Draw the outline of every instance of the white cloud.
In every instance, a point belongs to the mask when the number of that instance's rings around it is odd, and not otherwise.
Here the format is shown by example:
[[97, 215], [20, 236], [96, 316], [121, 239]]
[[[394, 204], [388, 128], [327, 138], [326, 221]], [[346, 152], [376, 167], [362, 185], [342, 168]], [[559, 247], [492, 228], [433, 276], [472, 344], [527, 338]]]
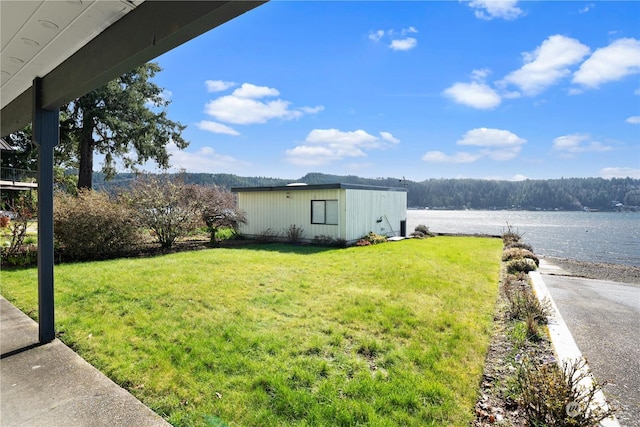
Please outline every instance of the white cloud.
[[[382, 30], [371, 31], [368, 36], [369, 39], [375, 42], [380, 42], [383, 38], [390, 39], [388, 47], [397, 51], [405, 51], [410, 50], [417, 46], [417, 39], [414, 37], [407, 37], [407, 35], [419, 33], [415, 27], [411, 26], [398, 31], [391, 29], [386, 31]], [[398, 34], [403, 38], [398, 38], [397, 34]]]
[[638, 90], [637, 88], [634, 92], [634, 95], [636, 95], [640, 96], [640, 87]]
[[366, 156], [365, 150], [378, 149], [383, 149], [400, 142], [390, 132], [380, 132], [380, 138], [372, 135], [363, 130], [349, 131], [341, 131], [337, 129], [314, 129], [306, 137], [305, 144], [297, 146], [292, 149], [286, 150], [286, 158], [290, 163], [307, 166], [321, 165], [346, 158], [362, 157]]
[[417, 29], [415, 27], [411, 26], [409, 27], [401, 30], [401, 35], [404, 36], [408, 34], [414, 33], [418, 33]]
[[230, 127], [223, 124], [211, 121], [207, 121], [203, 120], [196, 124], [199, 129], [208, 131], [213, 133], [224, 134], [235, 136], [241, 135], [240, 133], [234, 129]]
[[423, 161], [435, 163], [452, 163], [456, 164], [463, 163], [471, 163], [476, 161], [483, 156], [479, 154], [473, 154], [466, 152], [458, 152], [453, 155], [448, 155], [440, 151], [428, 151], [422, 158]]
[[226, 172], [229, 173], [236, 173], [249, 167], [249, 163], [237, 159], [231, 156], [225, 155], [218, 153], [211, 147], [203, 147], [194, 152], [178, 149], [174, 144], [170, 144], [166, 147], [171, 157], [170, 156], [171, 169], [176, 171], [183, 169], [191, 172], [214, 173]]
[[315, 114], [324, 110], [326, 108], [323, 106], [317, 106], [315, 107], [301, 107], [300, 110], [305, 113], [310, 114]]
[[398, 39], [392, 40], [389, 46], [392, 49], [398, 51], [406, 51], [411, 49], [417, 46], [417, 40], [412, 37], [408, 37], [404, 39]]
[[640, 124], [640, 116], [632, 116], [626, 119], [627, 124], [628, 123], [633, 124]]
[[501, 161], [509, 160], [515, 158], [521, 150], [521, 146], [527, 142], [526, 140], [509, 131], [505, 130], [489, 128], [477, 128], [466, 132], [462, 139], [455, 142], [459, 145], [464, 145], [482, 147], [480, 152], [483, 156], [488, 157], [494, 160]]
[[468, 145], [484, 147], [509, 147], [520, 146], [526, 142], [526, 140], [509, 131], [500, 129], [486, 128], [483, 127], [470, 130], [471, 131], [466, 132], [462, 139], [457, 141], [457, 145]]
[[499, 18], [507, 20], [514, 20], [523, 14], [523, 11], [517, 7], [517, 0], [473, 0], [469, 2], [469, 7], [475, 10], [475, 16], [480, 19], [491, 20], [495, 18]]
[[589, 47], [585, 46], [575, 39], [560, 35], [554, 35], [547, 38], [535, 51], [523, 53], [524, 65], [519, 69], [508, 74], [500, 84], [513, 84], [519, 87], [525, 95], [535, 96], [571, 73], [569, 67], [581, 61], [590, 51]]
[[378, 30], [376, 31], [370, 32], [369, 36], [368, 36], [370, 40], [377, 42], [385, 35], [385, 32], [382, 30]]
[[252, 124], [265, 123], [270, 120], [274, 119], [289, 120], [298, 118], [305, 114], [314, 114], [323, 110], [324, 106], [308, 107], [302, 107], [298, 109], [290, 108], [291, 102], [280, 99], [263, 102], [260, 98], [280, 96], [280, 92], [276, 89], [264, 86], [257, 86], [249, 83], [245, 83], [228, 95], [223, 96], [208, 102], [205, 106], [205, 113], [213, 117], [219, 122], [235, 124]]
[[243, 98], [258, 98], [278, 96], [280, 95], [280, 92], [276, 89], [264, 86], [257, 86], [250, 83], [243, 83], [240, 88], [236, 89], [232, 94], [232, 96]]
[[589, 11], [594, 8], [595, 8], [595, 4], [591, 3], [589, 4], [588, 4], [582, 8], [577, 11], [580, 13], [585, 13]]
[[612, 150], [612, 147], [605, 145], [600, 142], [592, 140], [589, 134], [569, 134], [571, 135], [566, 135], [555, 138], [553, 142], [553, 148], [554, 150], [566, 153], [599, 152], [603, 152]]
[[391, 143], [396, 144], [400, 142], [399, 139], [395, 138], [391, 133], [387, 132], [380, 132], [381, 138], [386, 141]]
[[636, 179], [640, 179], [640, 169], [636, 168], [624, 167], [608, 167], [600, 170], [600, 176], [605, 179], [618, 178], [626, 178], [628, 177]]
[[431, 162], [462, 163], [470, 163], [485, 157], [498, 161], [503, 161], [512, 159], [518, 155], [521, 150], [522, 145], [526, 143], [526, 140], [509, 131], [505, 130], [488, 128], [476, 128], [465, 133], [461, 139], [456, 142], [456, 145], [480, 147], [477, 153], [462, 152], [458, 152], [454, 155], [448, 155], [440, 151], [430, 151], [425, 154], [422, 159]]
[[629, 75], [640, 73], [640, 40], [629, 38], [623, 38], [612, 42], [609, 46], [598, 49], [580, 66], [579, 70], [575, 72], [573, 82], [591, 88], [595, 88], [604, 83], [619, 80]]
[[208, 92], [217, 92], [224, 91], [236, 85], [236, 83], [234, 82], [225, 81], [217, 80], [206, 80], [205, 83]]
[[444, 94], [455, 102], [475, 108], [480, 109], [493, 109], [501, 103], [501, 99], [500, 95], [490, 87], [484, 83], [472, 82], [470, 83], [456, 83], [444, 91]]

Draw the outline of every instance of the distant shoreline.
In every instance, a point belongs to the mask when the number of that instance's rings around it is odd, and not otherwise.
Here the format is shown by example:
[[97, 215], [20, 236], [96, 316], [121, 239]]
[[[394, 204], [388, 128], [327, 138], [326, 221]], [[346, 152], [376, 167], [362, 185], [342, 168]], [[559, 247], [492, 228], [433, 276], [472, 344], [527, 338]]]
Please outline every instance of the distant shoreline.
[[573, 275], [581, 277], [593, 279], [619, 282], [637, 285], [640, 285], [640, 268], [621, 264], [582, 261], [573, 259], [548, 256], [543, 256], [544, 259], [562, 268]]

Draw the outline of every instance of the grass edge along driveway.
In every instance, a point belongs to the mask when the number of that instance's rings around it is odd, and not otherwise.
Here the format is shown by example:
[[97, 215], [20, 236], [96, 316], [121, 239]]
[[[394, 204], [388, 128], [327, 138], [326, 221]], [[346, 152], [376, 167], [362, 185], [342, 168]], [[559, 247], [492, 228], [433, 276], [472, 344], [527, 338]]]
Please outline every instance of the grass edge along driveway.
[[[59, 265], [56, 269], [56, 320], [60, 338], [79, 354], [174, 425], [237, 426], [468, 425], [471, 420], [492, 328], [492, 320], [497, 296], [502, 242], [498, 239], [467, 237], [440, 237], [423, 240], [409, 240], [366, 247], [334, 249], [276, 244], [186, 252], [157, 257]], [[37, 313], [37, 269], [2, 271], [1, 294], [31, 316]]]

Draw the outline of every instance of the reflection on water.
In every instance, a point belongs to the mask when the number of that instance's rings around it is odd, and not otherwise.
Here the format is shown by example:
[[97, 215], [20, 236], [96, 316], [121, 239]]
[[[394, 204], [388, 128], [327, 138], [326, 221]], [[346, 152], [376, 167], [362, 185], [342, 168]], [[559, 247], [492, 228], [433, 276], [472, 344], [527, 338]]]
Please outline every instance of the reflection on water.
[[485, 234], [500, 235], [506, 230], [507, 224], [524, 236], [522, 240], [533, 245], [536, 254], [561, 257], [596, 262], [605, 262], [630, 265], [640, 267], [640, 213], [626, 212], [543, 212], [521, 211], [453, 211], [431, 210], [408, 210], [407, 229], [410, 234], [418, 224], [425, 224], [432, 232], [452, 233]]

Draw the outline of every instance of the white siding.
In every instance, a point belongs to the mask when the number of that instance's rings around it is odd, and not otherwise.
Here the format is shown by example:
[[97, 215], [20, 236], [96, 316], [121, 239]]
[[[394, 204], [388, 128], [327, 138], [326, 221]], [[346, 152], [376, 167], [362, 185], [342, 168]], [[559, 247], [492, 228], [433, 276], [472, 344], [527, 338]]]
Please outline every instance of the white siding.
[[[286, 237], [286, 231], [292, 224], [303, 228], [302, 239], [311, 240], [317, 235], [326, 235], [335, 238], [341, 238], [341, 232], [344, 228], [344, 190], [338, 189], [304, 190], [297, 189], [289, 191], [267, 191], [241, 192], [237, 193], [238, 199], [238, 207], [247, 214], [248, 222], [239, 227], [240, 234], [251, 236], [259, 236], [269, 229], [275, 233], [279, 233], [280, 237]], [[338, 225], [311, 224], [311, 200], [338, 200], [339, 216]]]
[[[242, 191], [237, 193], [239, 208], [245, 212], [249, 223], [239, 226], [240, 233], [251, 237], [260, 236], [270, 229], [272, 233], [278, 233], [281, 239], [286, 239], [286, 230], [292, 225], [303, 228], [302, 239], [309, 241], [320, 235], [329, 236], [335, 239], [343, 239], [349, 242], [354, 242], [371, 231], [388, 236], [400, 236], [400, 222], [406, 220], [406, 208], [407, 194], [403, 191], [393, 191], [341, 188], [343, 189], [293, 189], [289, 191]], [[311, 200], [338, 200], [338, 217], [337, 224], [311, 224]]]
[[353, 189], [346, 189], [346, 210], [347, 214], [346, 221], [346, 240], [353, 241], [372, 231], [378, 234], [390, 236], [400, 236], [400, 221], [406, 221], [406, 207], [407, 193], [403, 191], [388, 191]]

